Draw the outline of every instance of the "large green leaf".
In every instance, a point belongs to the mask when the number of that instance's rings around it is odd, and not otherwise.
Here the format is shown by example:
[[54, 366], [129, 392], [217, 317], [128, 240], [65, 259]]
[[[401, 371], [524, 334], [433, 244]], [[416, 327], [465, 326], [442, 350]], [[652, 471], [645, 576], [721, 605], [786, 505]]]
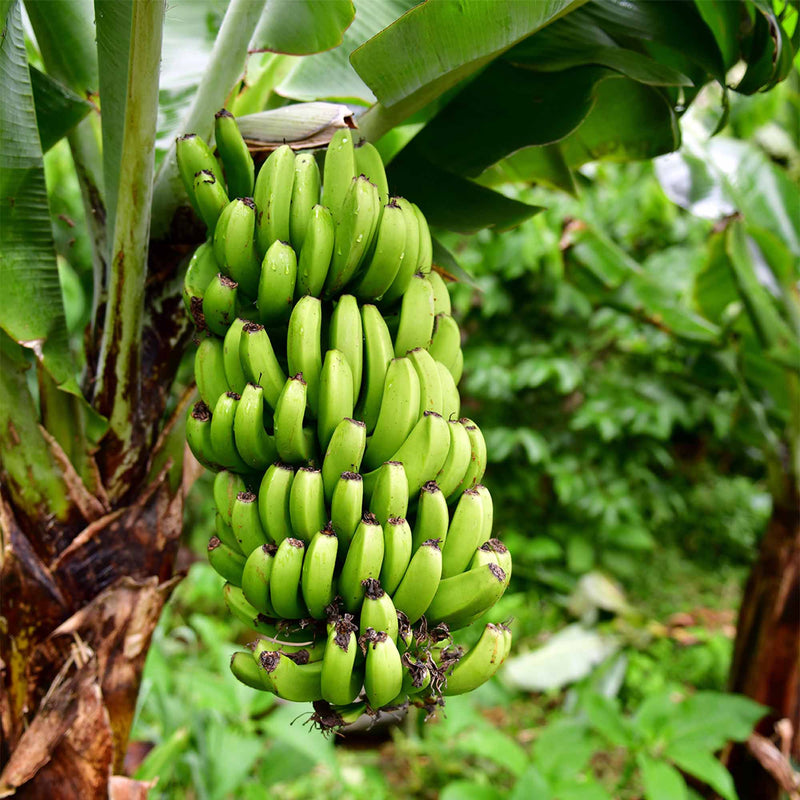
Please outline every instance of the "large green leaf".
[[677, 745], [668, 747], [665, 753], [680, 769], [705, 783], [726, 800], [738, 800], [731, 775], [719, 761], [708, 752], [694, 748]]
[[688, 796], [686, 785], [680, 773], [668, 763], [656, 760], [647, 755], [640, 753], [637, 759], [644, 789], [645, 800], [687, 800]]
[[742, 3], [729, 0], [696, 0], [696, 9], [714, 36], [726, 71], [735, 64], [739, 56], [739, 33], [744, 9]]
[[30, 73], [36, 112], [36, 117], [42, 149], [45, 152], [75, 127], [94, 107], [89, 102], [81, 98], [62, 84], [31, 66]]
[[342, 43], [343, 34], [353, 21], [355, 9], [351, 0], [269, 0], [259, 25], [259, 33], [252, 42], [252, 47], [279, 53], [301, 55], [313, 54], [332, 49]]
[[755, 0], [755, 24], [751, 36], [746, 40], [743, 54], [747, 65], [747, 71], [735, 88], [738, 92], [749, 94], [768, 89], [786, 77], [791, 69], [794, 56], [794, 49], [788, 35], [774, 13], [772, 3], [767, 0]]
[[41, 147], [36, 122], [32, 90], [24, 43], [20, 5], [14, 2], [4, 23], [4, 35], [0, 41], [0, 197], [0, 204], [4, 211], [0, 234], [0, 280], [4, 295], [0, 310], [0, 326], [15, 340], [34, 350], [59, 386], [79, 394], [75, 376], [75, 367], [70, 352], [50, 219]]
[[476, 179], [478, 183], [489, 187], [508, 183], [522, 183], [541, 182], [576, 196], [577, 189], [572, 172], [565, 159], [559, 143], [548, 145], [527, 147], [517, 151], [486, 170]]

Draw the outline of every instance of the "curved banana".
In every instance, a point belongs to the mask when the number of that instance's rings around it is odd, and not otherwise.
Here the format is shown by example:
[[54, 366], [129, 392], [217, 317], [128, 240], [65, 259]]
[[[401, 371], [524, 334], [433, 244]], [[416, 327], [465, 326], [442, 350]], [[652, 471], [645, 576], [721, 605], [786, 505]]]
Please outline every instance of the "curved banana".
[[277, 240], [271, 244], [264, 257], [261, 267], [257, 293], [258, 299], [259, 318], [262, 323], [268, 326], [283, 324], [288, 320], [292, 309], [295, 284], [298, 270], [295, 252], [285, 241]]
[[404, 653], [401, 658], [405, 670], [400, 697], [411, 695], [412, 696], [422, 692], [431, 684], [431, 673], [428, 664], [424, 661], [412, 659], [410, 653]]
[[265, 675], [266, 680], [274, 693], [286, 700], [297, 702], [313, 702], [322, 699], [320, 680], [323, 661], [305, 662], [298, 658], [298, 654], [292, 654], [276, 651], [259, 651], [258, 645], [256, 650], [258, 661]]
[[488, 540], [477, 548], [469, 564], [469, 570], [492, 563], [499, 565], [498, 554]]
[[241, 395], [247, 382], [239, 353], [242, 330], [247, 321], [237, 316], [228, 329], [223, 340], [223, 366], [226, 380], [230, 390]]
[[390, 518], [384, 527], [384, 556], [380, 576], [380, 581], [386, 592], [392, 594], [400, 583], [409, 565], [412, 554], [412, 533], [406, 518]]
[[401, 610], [397, 609], [398, 630], [397, 645], [401, 653], [408, 651], [414, 643], [414, 634], [408, 616]]
[[274, 622], [258, 612], [246, 599], [240, 587], [229, 582], [223, 587], [223, 598], [231, 614], [247, 626], [262, 634], [270, 635], [275, 633], [275, 627]]
[[459, 350], [457, 354], [455, 363], [451, 371], [455, 383], [458, 384], [460, 381], [463, 373], [464, 363], [464, 358], [463, 351]]
[[222, 211], [229, 204], [229, 198], [224, 188], [212, 170], [202, 170], [195, 175], [193, 186], [194, 198], [199, 215], [207, 227], [209, 236], [213, 236], [218, 219]]
[[305, 550], [304, 543], [298, 539], [290, 537], [282, 540], [279, 544], [276, 552], [270, 577], [270, 602], [278, 615], [286, 619], [299, 619], [307, 616], [307, 611], [303, 603], [300, 583]]
[[219, 512], [215, 516], [215, 534], [224, 544], [236, 552], [241, 554], [241, 548], [230, 524], [226, 522]]
[[363, 682], [363, 671], [357, 664], [359, 653], [355, 626], [348, 616], [338, 618], [328, 636], [322, 664], [321, 679], [321, 692], [324, 699], [328, 702], [338, 706], [351, 704], [360, 693]]
[[394, 198], [382, 207], [383, 209], [375, 238], [374, 246], [367, 258], [367, 262], [362, 275], [357, 281], [352, 291], [355, 296], [362, 300], [380, 300], [391, 285], [403, 265], [407, 234], [406, 218], [403, 211]]
[[215, 255], [225, 273], [239, 284], [240, 291], [249, 298], [254, 299], [258, 291], [261, 262], [257, 254], [254, 240], [257, 213], [254, 201], [249, 197], [233, 199], [225, 212], [225, 217], [220, 216], [214, 234], [214, 247]]
[[394, 355], [393, 343], [385, 320], [375, 305], [366, 304], [361, 307], [362, 326], [364, 337], [364, 370], [363, 389], [356, 408], [356, 417], [365, 421], [368, 435], [373, 432], [379, 416], [384, 389], [387, 370]]
[[403, 296], [400, 311], [399, 324], [395, 340], [395, 355], [399, 357], [404, 356], [409, 351], [419, 347], [428, 348], [431, 344], [434, 325], [433, 304], [433, 288], [426, 276], [421, 273], [415, 273], [412, 277], [408, 286]]
[[317, 532], [323, 529], [328, 519], [325, 504], [323, 481], [321, 470], [311, 467], [302, 467], [296, 471], [290, 494], [290, 517], [294, 537], [302, 540], [306, 543], [310, 542]]
[[444, 314], [449, 315], [452, 313], [451, 301], [447, 285], [443, 277], [436, 269], [432, 269], [428, 274], [428, 278], [432, 285], [434, 290], [434, 315]]
[[339, 579], [339, 593], [342, 597], [344, 606], [347, 611], [354, 613], [360, 609], [365, 591], [362, 581], [379, 576], [384, 554], [384, 544], [382, 527], [372, 513], [365, 512], [350, 543]]
[[273, 437], [267, 433], [264, 423], [264, 400], [262, 387], [252, 383], [246, 383], [237, 406], [234, 421], [234, 439], [236, 448], [240, 456], [251, 470], [262, 472], [279, 457]]
[[497, 556], [499, 566], [502, 568], [506, 575], [506, 582], [509, 583], [512, 572], [512, 560], [510, 551], [498, 538], [492, 538], [488, 540]]
[[225, 375], [224, 362], [224, 346], [221, 339], [210, 336], [201, 341], [195, 355], [194, 366], [195, 378], [200, 396], [205, 404], [213, 408], [220, 396], [231, 390]]
[[321, 301], [316, 297], [308, 295], [300, 298], [293, 307], [289, 321], [287, 337], [287, 353], [289, 374], [301, 373], [307, 385], [307, 402], [312, 416], [317, 417], [319, 402], [319, 385], [322, 366], [321, 336], [322, 330], [322, 310]]
[[331, 503], [331, 521], [338, 536], [344, 544], [340, 551], [340, 557], [344, 554], [361, 520], [363, 512], [363, 480], [360, 474], [353, 472], [343, 472], [339, 477], [333, 492]]
[[419, 379], [412, 363], [408, 358], [396, 358], [389, 363], [384, 382], [384, 389], [378, 416], [372, 435], [368, 440], [363, 463], [368, 470], [374, 470], [381, 464], [390, 459], [406, 440], [417, 422], [418, 418], [420, 392]]
[[386, 632], [376, 630], [369, 628], [365, 634], [366, 656], [364, 686], [368, 700], [373, 709], [378, 709], [390, 703], [399, 693], [402, 687], [403, 677], [403, 668], [399, 652], [395, 643]]
[[441, 580], [435, 595], [426, 613], [426, 618], [430, 626], [445, 622], [452, 631], [465, 627], [492, 607], [502, 595], [506, 587], [505, 573], [497, 564], [491, 564], [468, 570], [450, 578]]
[[417, 509], [416, 519], [413, 530], [412, 547], [415, 552], [426, 540], [433, 539], [439, 541], [440, 546], [444, 545], [449, 525], [449, 512], [445, 496], [435, 481], [429, 481], [421, 487]]
[[370, 481], [370, 490], [368, 494], [369, 511], [376, 516], [381, 525], [385, 525], [391, 518], [404, 518], [407, 514], [409, 501], [408, 482], [403, 464], [396, 461], [388, 461], [381, 465], [376, 471], [376, 477]]
[[505, 659], [506, 649], [506, 636], [502, 627], [488, 622], [478, 642], [456, 663], [452, 671], [448, 676], [443, 692], [447, 696], [459, 695], [474, 690], [491, 678], [497, 671]]
[[441, 362], [436, 361], [434, 362], [439, 373], [440, 383], [442, 390], [442, 407], [441, 412], [445, 419], [449, 421], [457, 421], [460, 417], [460, 395], [451, 373]]
[[330, 503], [337, 485], [343, 473], [359, 473], [366, 445], [366, 427], [363, 422], [350, 418], [344, 418], [334, 430], [325, 453], [322, 464], [322, 475], [326, 502]]
[[438, 539], [430, 539], [425, 541], [415, 550], [404, 575], [393, 595], [393, 601], [396, 608], [406, 614], [411, 625], [420, 619], [427, 611], [437, 591], [441, 579], [442, 557]]
[[253, 658], [252, 653], [243, 651], [239, 651], [232, 654], [230, 664], [230, 669], [233, 675], [242, 683], [251, 688], [263, 691], [267, 690], [260, 676], [260, 670]]
[[443, 562], [442, 577], [446, 579], [463, 572], [467, 567], [476, 550], [488, 534], [483, 528], [485, 511], [482, 494], [471, 488], [462, 494], [454, 511], [443, 549]]
[[317, 619], [325, 619], [327, 606], [333, 601], [335, 593], [334, 577], [337, 559], [338, 539], [332, 526], [329, 522], [315, 534], [308, 545], [303, 564], [301, 576], [301, 588], [304, 601], [310, 615]]
[[240, 356], [244, 371], [248, 381], [262, 386], [264, 390], [264, 398], [272, 409], [276, 408], [279, 397], [284, 389], [287, 378], [276, 356], [269, 336], [263, 325], [251, 322], [246, 322], [243, 327], [240, 342]]
[[293, 248], [298, 252], [302, 250], [313, 207], [319, 203], [320, 195], [320, 172], [314, 154], [309, 152], [295, 154], [295, 170], [290, 205], [290, 241]]
[[258, 495], [259, 511], [262, 525], [268, 537], [274, 542], [279, 544], [285, 539], [292, 536], [292, 531], [290, 513], [290, 496], [291, 488], [294, 478], [294, 469], [289, 465], [281, 463], [275, 463], [268, 468], [260, 484]]
[[215, 137], [216, 145], [224, 167], [229, 197], [252, 197], [254, 186], [254, 163], [234, 117], [228, 110], [223, 108], [215, 114]]
[[210, 241], [207, 241], [197, 247], [190, 260], [184, 277], [182, 293], [185, 306], [198, 328], [204, 328], [205, 324], [202, 314], [202, 301], [206, 288], [220, 270], [213, 252], [213, 247]]
[[238, 293], [238, 284], [232, 279], [219, 272], [209, 284], [203, 297], [202, 308], [205, 324], [211, 332], [221, 337], [225, 336], [228, 328], [237, 316], [239, 306]]
[[216, 572], [227, 581], [238, 587], [241, 583], [245, 560], [244, 556], [226, 545], [216, 536], [212, 536], [209, 541], [207, 550], [209, 563]]
[[270, 618], [277, 618], [278, 616], [270, 601], [269, 585], [277, 547], [274, 543], [268, 543], [254, 549], [247, 558], [244, 567], [241, 582], [242, 591], [246, 600], [259, 612]]
[[415, 497], [423, 485], [436, 477], [445, 462], [449, 451], [450, 437], [446, 421], [438, 413], [426, 411], [401, 446], [392, 456], [392, 460], [403, 462], [409, 487], [409, 497]]
[[489, 489], [484, 485], [479, 483], [474, 487], [475, 491], [479, 493], [483, 501], [484, 515], [482, 529], [482, 535], [487, 538], [491, 537], [493, 526], [493, 500]]
[[381, 204], [386, 205], [388, 198], [388, 182], [383, 162], [380, 154], [376, 147], [369, 142], [363, 139], [355, 144], [356, 174], [362, 174], [377, 187]]
[[412, 203], [412, 207], [417, 218], [419, 229], [419, 247], [416, 270], [422, 272], [427, 275], [432, 271], [432, 241], [430, 232], [426, 218], [420, 209], [416, 204]]
[[257, 222], [256, 238], [259, 254], [266, 254], [275, 241], [290, 242], [290, 211], [295, 172], [295, 154], [288, 145], [282, 145], [272, 152], [261, 167], [256, 180], [253, 197], [259, 212]]
[[319, 406], [317, 428], [320, 451], [325, 452], [335, 429], [342, 419], [353, 417], [354, 402], [352, 373], [345, 355], [339, 350], [331, 349], [326, 352], [320, 376]]
[[194, 178], [197, 173], [206, 169], [216, 175], [218, 171], [218, 164], [212, 152], [203, 139], [194, 134], [187, 134], [176, 138], [176, 158], [179, 173], [188, 197], [195, 210], [199, 213], [194, 194]]
[[420, 382], [420, 403], [418, 415], [421, 418], [425, 411], [431, 411], [443, 415], [444, 394], [438, 364], [424, 348], [416, 348], [408, 352], [408, 357], [414, 366]]
[[246, 473], [250, 470], [236, 449], [234, 435], [234, 422], [240, 396], [234, 392], [227, 392], [219, 397], [214, 407], [210, 428], [210, 440], [216, 462], [231, 470], [241, 473]]
[[186, 427], [186, 433], [187, 443], [192, 453], [199, 463], [211, 470], [217, 472], [224, 468], [218, 463], [211, 442], [210, 431], [212, 419], [212, 415], [207, 405], [201, 401], [197, 401], [187, 414]]
[[351, 370], [353, 382], [353, 396], [354, 402], [360, 392], [363, 364], [363, 335], [361, 317], [358, 304], [354, 296], [348, 294], [339, 296], [329, 322], [328, 333], [328, 347], [342, 352], [347, 360]]
[[276, 448], [281, 459], [288, 463], [306, 462], [310, 457], [311, 453], [308, 441], [303, 430], [303, 421], [306, 405], [306, 384], [300, 373], [287, 380], [276, 404], [274, 415], [274, 436]]
[[335, 131], [325, 152], [323, 171], [322, 204], [331, 209], [334, 216], [334, 221], [338, 219], [343, 210], [344, 199], [350, 186], [357, 174], [353, 135], [352, 131], [348, 127]]
[[432, 356], [450, 371], [456, 382], [455, 369], [459, 353], [461, 353], [461, 336], [458, 324], [450, 314], [440, 314], [435, 317], [434, 327], [429, 349]]
[[404, 198], [395, 198], [396, 204], [400, 206], [404, 216], [406, 233], [405, 252], [403, 261], [395, 277], [390, 286], [384, 293], [380, 302], [387, 307], [403, 296], [409, 285], [413, 275], [417, 272], [417, 265], [419, 260], [420, 246], [420, 233], [418, 220], [412, 204]]
[[359, 630], [361, 636], [366, 633], [367, 627], [376, 630], [385, 631], [390, 638], [396, 641], [398, 634], [398, 622], [397, 611], [390, 596], [376, 579], [369, 579], [364, 582], [365, 595], [360, 614]]
[[264, 530], [259, 515], [257, 495], [249, 491], [239, 493], [233, 503], [231, 518], [231, 527], [242, 552], [247, 557], [256, 549], [268, 543], [267, 535]]
[[466, 430], [469, 438], [471, 449], [471, 457], [469, 465], [463, 478], [454, 491], [452, 497], [456, 498], [460, 493], [477, 485], [481, 480], [485, 472], [487, 460], [487, 454], [485, 440], [478, 426], [471, 420], [463, 417], [460, 422]]
[[458, 420], [448, 420], [448, 428], [450, 436], [450, 443], [447, 457], [444, 464], [437, 475], [436, 480], [445, 498], [450, 498], [463, 481], [472, 461], [472, 448], [468, 432], [463, 424]]
[[333, 218], [330, 209], [321, 205], [314, 205], [306, 228], [305, 239], [298, 260], [298, 271], [295, 292], [296, 297], [308, 294], [318, 297], [322, 292], [333, 254], [335, 233]]

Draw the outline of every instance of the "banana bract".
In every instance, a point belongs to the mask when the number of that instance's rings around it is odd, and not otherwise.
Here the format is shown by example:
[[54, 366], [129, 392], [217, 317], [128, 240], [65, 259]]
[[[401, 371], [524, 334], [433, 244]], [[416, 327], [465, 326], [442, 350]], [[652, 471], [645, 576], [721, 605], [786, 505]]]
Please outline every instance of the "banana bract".
[[[313, 719], [323, 729], [352, 723], [362, 712], [414, 703], [430, 709], [443, 705], [445, 696], [471, 691], [495, 674], [511, 649], [511, 632], [504, 624], [483, 619], [506, 589], [512, 572], [511, 554], [494, 533], [492, 495], [482, 482], [487, 460], [485, 440], [476, 421], [460, 417], [461, 331], [452, 314], [447, 284], [432, 262], [430, 232], [421, 209], [407, 199], [392, 196], [378, 151], [350, 128], [336, 132], [324, 154], [279, 147], [256, 171], [235, 119], [225, 110], [215, 118], [217, 158], [199, 137], [189, 134], [177, 140], [178, 163], [189, 200], [209, 232], [189, 264], [184, 284], [184, 303], [198, 329], [195, 374], [201, 400], [188, 412], [187, 439], [194, 458], [215, 474], [216, 518], [208, 546], [209, 563], [227, 581], [224, 596], [228, 610], [258, 634], [255, 650], [233, 654], [230, 669], [242, 683], [290, 701], [315, 703]], [[481, 629], [464, 637], [465, 647], [458, 632], [478, 622]]]

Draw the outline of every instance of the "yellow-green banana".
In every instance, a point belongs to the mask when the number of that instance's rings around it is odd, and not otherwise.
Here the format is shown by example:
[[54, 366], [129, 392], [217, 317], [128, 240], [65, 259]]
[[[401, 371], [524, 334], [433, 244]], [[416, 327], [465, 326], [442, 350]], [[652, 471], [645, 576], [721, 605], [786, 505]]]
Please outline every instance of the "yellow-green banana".
[[239, 651], [232, 654], [230, 664], [231, 673], [242, 683], [251, 688], [261, 691], [266, 691], [267, 689], [262, 680], [260, 674], [260, 669], [253, 658], [252, 653], [243, 651]]
[[306, 544], [324, 527], [327, 521], [322, 474], [321, 470], [311, 467], [302, 467], [296, 471], [290, 494], [290, 517], [294, 537], [303, 540]]
[[331, 500], [331, 521], [336, 532], [343, 545], [339, 552], [342, 559], [347, 548], [361, 520], [363, 512], [363, 480], [360, 474], [353, 472], [343, 472], [336, 483]]
[[215, 137], [216, 145], [224, 167], [229, 197], [251, 197], [254, 189], [254, 163], [234, 117], [229, 111], [223, 108], [215, 114]]
[[357, 174], [355, 151], [352, 130], [345, 128], [335, 132], [325, 153], [323, 172], [322, 204], [331, 209], [336, 221], [342, 212], [345, 197], [350, 186]]
[[207, 550], [209, 563], [216, 572], [227, 581], [237, 586], [241, 583], [245, 560], [244, 556], [226, 545], [216, 536], [212, 536], [209, 541]]
[[425, 614], [437, 591], [441, 577], [442, 559], [438, 539], [430, 539], [423, 542], [414, 552], [404, 575], [393, 595], [393, 601], [397, 609], [406, 614], [410, 623], [414, 623]]
[[449, 451], [450, 437], [446, 421], [438, 413], [426, 411], [398, 450], [393, 454], [392, 460], [403, 462], [409, 487], [409, 497], [415, 497], [425, 483], [436, 478], [437, 474], [444, 464]]
[[467, 567], [476, 550], [489, 534], [483, 528], [485, 511], [483, 496], [474, 489], [469, 489], [462, 494], [454, 511], [443, 548], [443, 563], [442, 576], [446, 579], [463, 572]]
[[294, 469], [289, 465], [280, 462], [272, 465], [268, 468], [261, 482], [258, 494], [259, 512], [263, 528], [270, 539], [274, 542], [279, 544], [286, 538], [292, 536], [290, 512], [290, 496], [291, 488], [294, 478]]
[[445, 496], [435, 481], [429, 481], [421, 487], [413, 531], [412, 546], [415, 552], [425, 540], [434, 539], [439, 541], [440, 546], [444, 545], [449, 525], [449, 512]]
[[389, 518], [384, 528], [384, 556], [380, 576], [380, 582], [387, 593], [392, 594], [396, 589], [404, 576], [412, 555], [412, 533], [406, 518]]
[[383, 210], [375, 237], [374, 246], [366, 259], [366, 264], [353, 289], [353, 294], [363, 300], [380, 300], [391, 285], [404, 263], [406, 239], [406, 219], [402, 209], [393, 198], [388, 204], [384, 204]]
[[364, 374], [363, 387], [356, 409], [356, 416], [365, 422], [368, 435], [373, 432], [379, 416], [384, 389], [387, 370], [394, 355], [393, 343], [386, 322], [375, 305], [366, 304], [361, 307], [362, 327], [364, 338]]
[[313, 153], [309, 152], [295, 154], [295, 168], [290, 207], [290, 241], [294, 249], [298, 252], [302, 250], [313, 207], [319, 203], [320, 195], [320, 171]]
[[362, 581], [379, 576], [384, 554], [384, 543], [382, 527], [372, 513], [366, 512], [363, 516], [350, 543], [339, 579], [339, 593], [342, 597], [345, 609], [354, 614], [360, 609], [365, 591]]
[[308, 294], [318, 297], [322, 292], [333, 254], [335, 231], [331, 210], [321, 205], [314, 205], [306, 228], [305, 239], [298, 260], [298, 270], [295, 291], [296, 298]]
[[274, 622], [260, 613], [253, 605], [248, 602], [239, 586], [229, 582], [223, 587], [223, 598], [230, 612], [245, 625], [250, 627], [259, 633], [267, 635], [274, 634], [275, 630]]
[[403, 261], [394, 279], [389, 287], [384, 293], [381, 299], [382, 305], [389, 306], [403, 296], [408, 287], [413, 275], [417, 272], [417, 265], [419, 261], [420, 245], [420, 236], [419, 223], [412, 204], [404, 198], [395, 198], [395, 202], [402, 210], [405, 223], [406, 236]]
[[329, 322], [328, 333], [328, 348], [340, 350], [347, 360], [351, 370], [353, 382], [353, 396], [355, 401], [360, 391], [363, 365], [363, 334], [361, 317], [357, 301], [354, 296], [349, 294], [339, 296]]
[[278, 616], [270, 601], [269, 585], [277, 547], [274, 543], [270, 542], [254, 549], [247, 558], [242, 575], [241, 586], [245, 599], [259, 612], [270, 618], [277, 618]]
[[193, 190], [195, 174], [204, 170], [208, 170], [217, 176], [218, 168], [216, 159], [208, 146], [203, 139], [194, 134], [187, 134], [176, 139], [176, 158], [179, 173], [188, 197], [195, 210], [199, 213]]
[[213, 236], [218, 219], [222, 211], [229, 204], [229, 198], [224, 188], [212, 170], [202, 170], [195, 175], [193, 186], [194, 197], [199, 215], [207, 227], [209, 236]]
[[431, 343], [434, 323], [433, 306], [433, 288], [426, 276], [421, 273], [416, 273], [412, 278], [403, 296], [400, 312], [399, 324], [395, 340], [395, 355], [399, 357], [404, 356], [409, 351], [417, 347], [428, 348]]
[[239, 284], [241, 293], [253, 300], [258, 292], [261, 263], [256, 251], [255, 245], [256, 205], [250, 197], [233, 199], [225, 212], [225, 216], [220, 216], [214, 232], [214, 247], [215, 255], [225, 273]]
[[448, 314], [438, 314], [435, 319], [433, 334], [430, 344], [430, 352], [432, 356], [449, 370], [456, 381], [455, 372], [458, 356], [461, 351], [461, 337], [458, 325], [452, 316]]
[[202, 300], [208, 285], [220, 270], [213, 252], [213, 247], [210, 241], [206, 241], [195, 250], [188, 264], [183, 283], [183, 299], [186, 308], [198, 328], [206, 327], [202, 316]]
[[324, 455], [322, 467], [322, 475], [326, 502], [330, 503], [341, 475], [346, 472], [359, 472], [366, 444], [366, 427], [363, 422], [350, 418], [344, 418], [335, 428]]
[[442, 276], [436, 269], [432, 269], [428, 274], [428, 278], [432, 285], [434, 290], [434, 315], [444, 314], [450, 315], [452, 310], [450, 297], [446, 282]]
[[199, 463], [211, 470], [217, 472], [224, 466], [218, 462], [211, 443], [210, 431], [212, 419], [212, 415], [207, 405], [203, 401], [196, 402], [187, 414], [186, 427], [186, 433], [187, 443], [192, 453]]
[[278, 615], [286, 619], [298, 619], [307, 616], [307, 611], [302, 600], [301, 581], [302, 567], [304, 558], [305, 546], [301, 540], [290, 537], [281, 541], [276, 552], [270, 577], [270, 602]]
[[297, 702], [312, 702], [322, 699], [320, 681], [323, 661], [306, 662], [298, 658], [298, 654], [291, 654], [275, 651], [257, 651], [261, 649], [257, 645], [256, 653], [266, 680], [274, 693], [286, 700]]
[[354, 405], [352, 373], [346, 357], [340, 350], [331, 349], [326, 352], [320, 376], [319, 404], [317, 429], [320, 451], [325, 452], [335, 429], [342, 419], [353, 416]]
[[450, 443], [448, 453], [444, 464], [437, 475], [436, 480], [445, 498], [450, 498], [462, 482], [472, 462], [472, 447], [466, 427], [458, 420], [448, 420], [448, 428], [450, 436]]
[[299, 373], [287, 380], [276, 404], [274, 415], [274, 436], [276, 448], [281, 459], [288, 463], [300, 463], [308, 461], [311, 454], [308, 440], [304, 434], [303, 421], [306, 405], [306, 384], [301, 374]]
[[460, 396], [454, 380], [450, 371], [440, 362], [436, 361], [434, 362], [439, 373], [440, 383], [442, 390], [442, 407], [441, 412], [447, 421], [451, 420], [456, 421], [460, 418]]
[[471, 459], [463, 479], [456, 488], [452, 496], [454, 499], [460, 493], [477, 485], [481, 480], [485, 471], [487, 454], [485, 440], [478, 426], [471, 420], [463, 417], [460, 422], [466, 430], [469, 438], [471, 449]]
[[402, 688], [403, 676], [403, 668], [399, 652], [395, 643], [386, 632], [376, 630], [369, 628], [365, 634], [366, 657], [364, 687], [369, 702], [373, 709], [378, 709], [388, 704], [396, 697]]
[[235, 536], [232, 528], [229, 523], [225, 522], [221, 514], [217, 513], [215, 516], [215, 534], [224, 544], [232, 549], [237, 553], [241, 553], [241, 547]]
[[506, 651], [506, 635], [502, 626], [488, 623], [477, 643], [462, 656], [448, 676], [443, 693], [448, 696], [463, 694], [479, 687], [495, 674], [505, 659]]
[[258, 300], [259, 318], [262, 323], [268, 326], [280, 325], [288, 320], [292, 309], [295, 284], [297, 275], [297, 260], [294, 250], [284, 241], [276, 240], [269, 247], [262, 262], [258, 287]]
[[443, 415], [443, 388], [439, 369], [436, 362], [424, 348], [419, 347], [408, 352], [408, 357], [414, 366], [420, 381], [420, 403], [418, 415], [420, 418], [425, 411], [432, 411]]
[[215, 406], [219, 397], [230, 389], [225, 373], [224, 345], [221, 339], [210, 336], [202, 340], [195, 354], [194, 371], [199, 393], [203, 401], [211, 408]]
[[219, 272], [209, 284], [203, 297], [202, 306], [204, 320], [206, 325], [211, 332], [221, 337], [225, 336], [228, 328], [237, 316], [239, 307], [238, 292], [238, 284], [232, 279]]
[[398, 622], [397, 611], [389, 594], [383, 588], [380, 581], [373, 579], [368, 579], [364, 584], [365, 594], [360, 615], [359, 629], [361, 636], [366, 633], [367, 628], [372, 628], [379, 631], [385, 631], [393, 640], [397, 641], [398, 631]]
[[292, 310], [288, 326], [287, 341], [287, 350], [288, 366], [290, 374], [302, 373], [307, 385], [307, 402], [312, 416], [317, 417], [319, 403], [319, 385], [322, 366], [321, 336], [322, 328], [322, 312], [321, 301], [316, 297], [308, 295], [300, 298]]
[[251, 383], [246, 383], [237, 406], [234, 421], [234, 438], [237, 451], [249, 468], [255, 471], [263, 471], [278, 458], [278, 454], [274, 439], [267, 431], [264, 424], [264, 392], [261, 386]]
[[256, 549], [268, 543], [268, 539], [261, 522], [258, 507], [258, 499], [256, 494], [248, 491], [239, 493], [233, 503], [231, 518], [231, 526], [243, 554], [247, 557]]
[[337, 619], [328, 635], [321, 673], [321, 694], [326, 701], [337, 706], [350, 704], [360, 693], [363, 682], [363, 670], [358, 663], [360, 659], [355, 626], [347, 614]]
[[374, 184], [378, 189], [381, 204], [386, 205], [388, 198], [388, 183], [383, 162], [380, 154], [376, 147], [369, 142], [363, 139], [355, 144], [356, 174], [362, 174]]
[[240, 346], [242, 331], [246, 321], [237, 316], [228, 329], [223, 340], [223, 367], [227, 383], [231, 391], [241, 394], [245, 387], [247, 380], [240, 358]]
[[288, 243], [290, 239], [290, 229], [291, 203], [295, 171], [295, 154], [288, 145], [282, 145], [272, 152], [262, 166], [255, 182], [254, 199], [258, 209], [257, 230], [256, 235], [259, 254], [266, 254], [275, 241], [280, 241]]
[[505, 572], [497, 565], [491, 563], [440, 581], [436, 594], [426, 612], [426, 619], [431, 626], [446, 622], [451, 631], [465, 627], [488, 610], [502, 595], [506, 587]]
[[417, 260], [417, 270], [427, 275], [432, 269], [432, 240], [427, 221], [424, 215], [418, 206], [412, 203], [412, 207], [415, 213], [418, 222], [419, 230], [419, 248]]
[[251, 322], [246, 322], [243, 327], [240, 342], [240, 355], [245, 375], [248, 381], [262, 386], [264, 391], [264, 398], [271, 408], [275, 410], [279, 398], [285, 386], [287, 378], [276, 356], [269, 336], [263, 325]]
[[338, 538], [330, 522], [322, 527], [311, 539], [304, 558], [301, 577], [301, 588], [304, 601], [310, 615], [317, 619], [325, 619], [327, 606], [333, 601], [335, 593], [335, 582], [334, 577], [337, 559]]
[[368, 482], [365, 479], [365, 492], [369, 482], [368, 501], [370, 512], [374, 514], [382, 526], [392, 518], [403, 518], [407, 515], [409, 501], [408, 482], [403, 464], [397, 461], [386, 461], [375, 472], [375, 477]]

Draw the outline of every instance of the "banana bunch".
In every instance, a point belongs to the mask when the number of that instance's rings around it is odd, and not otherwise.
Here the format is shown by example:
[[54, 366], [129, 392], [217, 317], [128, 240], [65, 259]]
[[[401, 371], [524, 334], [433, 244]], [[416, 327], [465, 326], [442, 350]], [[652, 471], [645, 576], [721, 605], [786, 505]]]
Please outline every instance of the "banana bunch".
[[460, 330], [452, 315], [447, 284], [432, 266], [431, 232], [419, 207], [402, 198], [391, 197], [379, 151], [344, 128], [333, 136], [320, 171], [315, 154], [278, 147], [257, 171], [234, 117], [224, 110], [216, 114], [216, 155], [202, 139], [190, 134], [177, 139], [178, 167], [190, 202], [209, 234], [191, 257], [184, 281], [184, 302], [199, 331], [194, 373], [200, 398], [186, 417], [187, 444], [198, 461], [214, 473], [215, 529], [208, 546], [209, 563], [226, 581], [222, 594], [231, 613], [257, 632], [251, 650], [234, 653], [230, 669], [241, 682], [289, 700], [315, 703], [315, 719], [323, 729], [345, 724], [363, 712], [415, 702], [431, 710], [447, 696], [472, 690], [492, 676], [510, 651], [511, 633], [506, 625], [488, 623], [470, 651], [452, 641], [452, 633], [480, 619], [504, 593], [511, 576], [511, 553], [493, 534], [493, 499], [482, 481], [488, 455], [479, 426], [462, 415], [458, 385], [463, 368]]

